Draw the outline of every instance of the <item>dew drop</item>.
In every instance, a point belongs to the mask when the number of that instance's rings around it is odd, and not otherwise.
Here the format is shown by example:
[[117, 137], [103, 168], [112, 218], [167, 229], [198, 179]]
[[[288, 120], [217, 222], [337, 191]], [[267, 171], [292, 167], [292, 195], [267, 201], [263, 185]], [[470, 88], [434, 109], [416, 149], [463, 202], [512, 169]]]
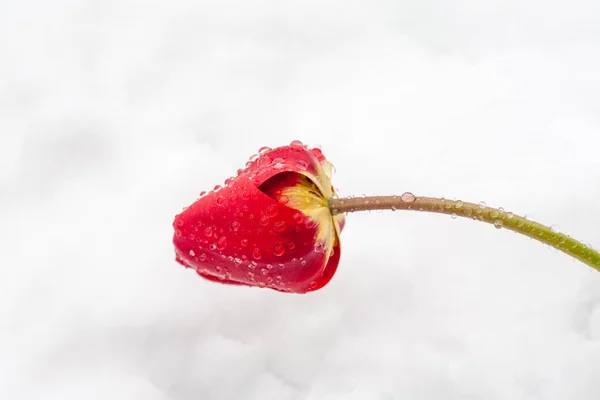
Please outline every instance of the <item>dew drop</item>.
[[276, 277], [276, 281], [280, 282], [282, 279], [281, 275], [277, 275]]
[[216, 245], [215, 243], [211, 243], [209, 246], [210, 251], [211, 250], [215, 250], [216, 249]]
[[248, 268], [253, 271], [258, 264], [254, 261], [253, 261], [248, 264]]
[[499, 229], [503, 227], [503, 223], [502, 220], [495, 220], [494, 223], [495, 228]]
[[463, 209], [463, 215], [465, 215], [467, 217], [471, 217], [472, 213], [472, 209], [468, 207]]
[[242, 193], [242, 199], [245, 200], [249, 200], [250, 198], [250, 192], [248, 190], [244, 190]]
[[463, 205], [464, 204], [463, 201], [459, 200], [456, 202], [456, 206], [454, 206], [458, 209], [460, 209]]
[[290, 146], [295, 148], [299, 148], [303, 149], [304, 148], [304, 144], [301, 141], [297, 140], [293, 140], [290, 144]]
[[552, 232], [556, 233], [560, 233], [560, 230], [558, 226], [556, 225], [552, 225], [550, 228]]
[[262, 216], [259, 221], [260, 225], [265, 226], [267, 226], [270, 222], [268, 217], [266, 216]]
[[273, 205], [268, 206], [266, 210], [266, 215], [270, 218], [272, 218], [276, 216], [278, 212], [277, 206]]
[[200, 255], [199, 258], [201, 261], [205, 261], [207, 258], [206, 254], [204, 253]]
[[294, 222], [298, 223], [298, 224], [302, 222], [303, 218], [303, 216], [302, 214], [298, 212], [293, 215], [293, 218]]
[[217, 191], [221, 189], [221, 185], [215, 185], [213, 189], [213, 191]]
[[291, 241], [287, 243], [287, 247], [289, 250], [293, 250], [296, 246], [296, 244], [292, 241]]
[[416, 198], [415, 197], [411, 192], [406, 192], [401, 195], [401, 200], [404, 202], [409, 203], [414, 202]]
[[190, 250], [189, 253], [190, 256], [195, 257], [196, 255], [194, 250]]
[[280, 169], [284, 167], [285, 165], [285, 160], [282, 158], [278, 157], [278, 158], [273, 159], [271, 163], [271, 166], [276, 169]]
[[287, 225], [288, 224], [284, 221], [276, 221], [273, 225], [273, 229], [277, 232], [282, 232], [286, 229]]
[[216, 267], [215, 268], [215, 272], [216, 270], [217, 274], [221, 274], [222, 270], [223, 269], [219, 266], [218, 266]]
[[307, 264], [306, 260], [301, 260], [300, 264], [303, 266], [305, 266]]
[[269, 284], [273, 282], [273, 278], [271, 277], [267, 277], [266, 281], [268, 282], [266, 283], [270, 283]]
[[285, 251], [285, 247], [281, 243], [277, 243], [273, 248], [273, 253], [277, 256], [281, 256], [283, 255]]
[[483, 201], [482, 201], [478, 203], [478, 207], [481, 209], [485, 209], [487, 206], [487, 204]]
[[307, 170], [308, 166], [308, 162], [307, 162], [304, 160], [297, 160], [296, 163], [296, 167], [299, 169], [304, 171]]
[[497, 218], [499, 215], [498, 211], [494, 210], [491, 210], [490, 213], [490, 217], [493, 218]]
[[242, 239], [241, 242], [240, 242], [243, 247], [249, 246], [248, 245], [248, 239]]
[[451, 218], [454, 219], [458, 218], [457, 217], [457, 215], [458, 214], [455, 213], [451, 214]]
[[511, 212], [508, 212], [506, 215], [507, 219], [512, 219], [514, 216], [515, 215]]
[[271, 163], [271, 159], [267, 156], [264, 156], [258, 159], [258, 165], [262, 167], [265, 167]]
[[261, 273], [264, 277], [265, 276], [268, 274], [268, 270], [264, 268], [261, 269]]
[[267, 146], [264, 146], [260, 148], [258, 152], [261, 155], [263, 155], [268, 152], [272, 150], [271, 148]]
[[288, 196], [284, 195], [281, 195], [278, 199], [279, 203], [284, 204], [284, 205], [288, 203], [289, 201], [289, 200]]
[[269, 270], [273, 269], [273, 265], [271, 264], [267, 264], [267, 269]]
[[250, 280], [254, 280], [254, 276], [255, 276], [253, 272], [248, 272], [247, 275]]
[[182, 235], [182, 231], [178, 229], [175, 231], [175, 235], [178, 237], [181, 237]]
[[234, 261], [236, 264], [242, 264], [243, 261], [239, 258], [235, 258]]
[[204, 231], [205, 236], [210, 237], [213, 235], [213, 231], [211, 227], [209, 226], [210, 227], [206, 227]]
[[232, 205], [236, 203], [238, 198], [238, 196], [234, 194], [230, 196], [229, 199], [230, 204], [232, 204]]
[[199, 195], [199, 197], [203, 197], [202, 196], [206, 195], [206, 191], [201, 191]]
[[240, 223], [237, 221], [233, 221], [230, 227], [231, 231], [237, 232], [238, 231], [240, 227]]
[[224, 207], [226, 204], [226, 200], [224, 196], [219, 196], [217, 199], [217, 204], [220, 206]]
[[223, 250], [226, 248], [227, 244], [227, 240], [225, 236], [221, 236], [217, 241], [217, 247], [219, 250]]
[[260, 259], [261, 257], [261, 253], [259, 249], [260, 248], [254, 248], [252, 254], [255, 259]]
[[323, 253], [325, 251], [325, 247], [323, 243], [319, 241], [314, 244], [314, 251], [318, 253]]

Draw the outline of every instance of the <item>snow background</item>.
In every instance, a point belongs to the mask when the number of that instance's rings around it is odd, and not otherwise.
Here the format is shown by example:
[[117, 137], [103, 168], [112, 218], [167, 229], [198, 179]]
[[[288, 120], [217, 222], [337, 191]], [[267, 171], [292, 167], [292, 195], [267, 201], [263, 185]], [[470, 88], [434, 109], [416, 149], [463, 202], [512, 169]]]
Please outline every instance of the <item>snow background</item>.
[[321, 148], [338, 169], [333, 181], [343, 195], [404, 193], [487, 202], [553, 225], [583, 241], [600, 245], [600, 156], [600, 3], [592, 0], [537, 1], [231, 1], [4, 1], [0, 2], [0, 393], [2, 399], [280, 399], [597, 399], [600, 395], [600, 274], [557, 251], [510, 232], [468, 220], [405, 212], [350, 215], [342, 239], [342, 260], [336, 276], [324, 290], [308, 295], [285, 295], [267, 290], [223, 286], [207, 282], [175, 263], [171, 241], [173, 216], [201, 192], [225, 180], [261, 146], [278, 146], [296, 139]]

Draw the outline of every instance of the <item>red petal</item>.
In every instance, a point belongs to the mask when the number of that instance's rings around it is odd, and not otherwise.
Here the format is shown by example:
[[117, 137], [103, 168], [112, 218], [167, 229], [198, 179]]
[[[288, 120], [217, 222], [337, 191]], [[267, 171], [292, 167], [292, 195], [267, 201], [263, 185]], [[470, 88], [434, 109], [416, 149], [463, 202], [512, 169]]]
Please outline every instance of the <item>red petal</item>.
[[176, 250], [177, 261], [188, 267], [193, 268], [204, 278], [223, 283], [267, 287], [281, 291], [303, 293], [317, 289], [327, 284], [333, 275], [339, 261], [339, 244], [335, 249], [334, 256], [328, 257], [324, 251], [315, 251], [317, 226], [301, 212], [278, 202], [257, 189], [258, 185], [283, 171], [305, 172], [311, 175], [318, 175], [319, 162], [313, 154], [305, 149], [287, 146], [264, 154], [224, 187], [201, 198], [176, 217], [174, 222], [175, 234], [173, 240]]

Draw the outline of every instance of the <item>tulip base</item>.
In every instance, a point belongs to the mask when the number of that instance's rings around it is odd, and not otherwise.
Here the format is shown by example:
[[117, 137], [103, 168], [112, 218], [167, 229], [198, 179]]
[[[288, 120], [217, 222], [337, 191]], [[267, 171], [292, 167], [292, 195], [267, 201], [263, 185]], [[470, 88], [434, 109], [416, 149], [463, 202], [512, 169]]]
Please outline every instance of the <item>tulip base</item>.
[[592, 248], [564, 234], [558, 232], [546, 226], [506, 211], [489, 207], [483, 203], [477, 204], [440, 198], [424, 197], [417, 197], [408, 192], [400, 196], [376, 196], [355, 198], [335, 198], [330, 200], [329, 207], [333, 215], [352, 212], [370, 210], [410, 210], [446, 214], [456, 217], [467, 218], [491, 224], [500, 229], [507, 229], [524, 235], [555, 248], [566, 254], [577, 259], [600, 272], [600, 253]]

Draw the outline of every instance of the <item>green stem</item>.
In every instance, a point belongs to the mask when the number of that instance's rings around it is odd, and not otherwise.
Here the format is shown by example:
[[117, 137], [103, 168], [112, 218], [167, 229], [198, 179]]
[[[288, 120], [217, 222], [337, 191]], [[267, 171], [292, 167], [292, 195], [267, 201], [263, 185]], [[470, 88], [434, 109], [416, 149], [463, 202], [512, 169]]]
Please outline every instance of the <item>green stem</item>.
[[548, 227], [509, 212], [489, 207], [482, 203], [478, 205], [466, 202], [427, 197], [416, 197], [410, 193], [406, 193], [401, 196], [380, 196], [353, 198], [339, 198], [331, 199], [329, 206], [333, 215], [351, 212], [369, 210], [409, 210], [447, 214], [456, 217], [463, 217], [492, 224], [497, 228], [505, 228], [532, 238], [555, 248], [577, 259], [600, 272], [600, 253], [576, 240], [566, 235], [555, 231]]

